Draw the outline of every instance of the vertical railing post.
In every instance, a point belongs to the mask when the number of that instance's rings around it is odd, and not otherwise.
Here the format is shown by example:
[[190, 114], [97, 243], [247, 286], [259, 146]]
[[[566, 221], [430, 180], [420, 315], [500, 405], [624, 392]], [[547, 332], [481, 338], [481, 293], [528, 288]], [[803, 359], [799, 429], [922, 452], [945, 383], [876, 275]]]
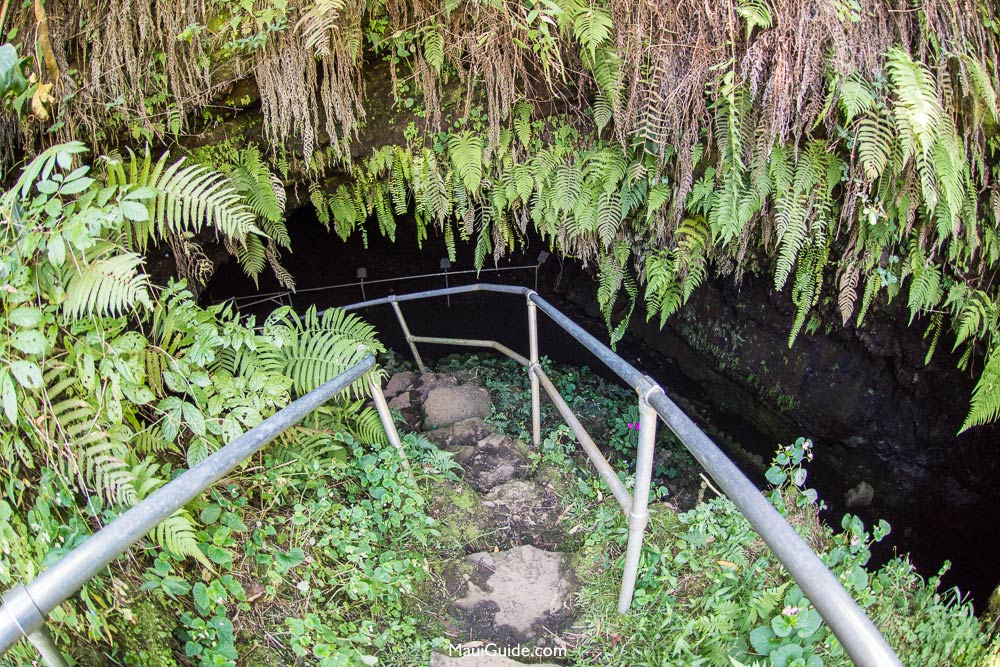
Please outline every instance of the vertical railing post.
[[539, 381], [534, 370], [539, 363], [538, 335], [537, 326], [537, 306], [531, 299], [531, 293], [527, 297], [528, 330], [529, 336], [529, 366], [528, 370], [531, 386], [531, 404], [532, 438], [534, 447], [539, 448], [541, 437], [540, 388]]
[[69, 667], [62, 653], [56, 645], [52, 637], [47, 625], [42, 625], [39, 629], [27, 635], [28, 641], [33, 645], [40, 655], [44, 664], [48, 667]]
[[392, 418], [390, 410], [379, 382], [376, 373], [371, 373], [369, 380], [370, 390], [372, 398], [379, 416], [390, 442], [397, 451], [400, 457], [404, 469], [410, 471], [410, 465], [399, 435]]
[[426, 370], [415, 344], [411, 333], [407, 325], [400, 308], [395, 300], [390, 303], [393, 308], [412, 353], [420, 373], [424, 373]]
[[618, 610], [620, 614], [627, 613], [631, 605], [637, 579], [638, 569], [640, 563], [644, 533], [648, 520], [648, 506], [652, 476], [657, 420], [657, 414], [647, 401], [649, 392], [660, 389], [652, 383], [644, 382], [640, 387], [639, 410], [640, 416], [638, 450], [636, 462], [635, 485], [632, 496], [633, 502], [628, 518], [629, 529], [625, 565], [619, 599]]

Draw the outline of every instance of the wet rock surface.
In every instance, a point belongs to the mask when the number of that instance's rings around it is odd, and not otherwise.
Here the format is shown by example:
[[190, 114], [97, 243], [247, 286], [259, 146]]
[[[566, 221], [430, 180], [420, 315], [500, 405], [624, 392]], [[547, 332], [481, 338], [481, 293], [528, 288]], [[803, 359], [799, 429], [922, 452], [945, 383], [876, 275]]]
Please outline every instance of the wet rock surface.
[[467, 554], [438, 565], [443, 587], [443, 613], [450, 645], [464, 645], [467, 652], [489, 644], [494, 649], [492, 654], [455, 652], [451, 655], [435, 653], [430, 664], [442, 667], [470, 665], [504, 667], [522, 664], [505, 656], [524, 648], [552, 647], [562, 643], [560, 636], [572, 622], [572, 597], [576, 587], [568, 555], [560, 551], [567, 543], [567, 534], [561, 518], [565, 509], [555, 486], [544, 474], [532, 472], [527, 444], [495, 432], [485, 420], [493, 408], [488, 392], [476, 384], [474, 374], [464, 373], [452, 375], [400, 373], [389, 379], [384, 391], [396, 405], [413, 419], [411, 427], [422, 428], [422, 435], [442, 449], [452, 453], [462, 469], [460, 482], [444, 479], [428, 483], [429, 514], [439, 521], [442, 545]]
[[541, 550], [528, 544], [497, 553], [480, 552], [467, 556], [467, 561], [475, 568], [475, 572], [463, 586], [464, 594], [452, 604], [452, 612], [470, 638], [510, 645], [527, 644], [539, 645], [563, 629], [568, 619], [565, 611], [570, 607], [569, 598], [574, 588], [562, 554]]
[[484, 492], [513, 479], [526, 477], [528, 470], [527, 449], [523, 442], [498, 434], [491, 434], [474, 445], [463, 447], [456, 452], [455, 459], [464, 468], [467, 482], [478, 490]]
[[492, 402], [487, 391], [480, 387], [470, 384], [464, 384], [455, 386], [438, 386], [429, 391], [423, 403], [424, 423], [425, 428], [435, 428], [452, 424], [469, 419], [489, 417], [492, 411]]
[[[470, 646], [465, 647], [461, 650], [467, 650], [471, 654], [460, 657], [450, 657], [437, 653], [432, 654], [430, 667], [517, 667], [523, 664], [501, 655], [477, 655], [471, 652], [483, 647], [479, 642], [472, 642]], [[531, 663], [538, 667], [557, 667], [551, 663]]]

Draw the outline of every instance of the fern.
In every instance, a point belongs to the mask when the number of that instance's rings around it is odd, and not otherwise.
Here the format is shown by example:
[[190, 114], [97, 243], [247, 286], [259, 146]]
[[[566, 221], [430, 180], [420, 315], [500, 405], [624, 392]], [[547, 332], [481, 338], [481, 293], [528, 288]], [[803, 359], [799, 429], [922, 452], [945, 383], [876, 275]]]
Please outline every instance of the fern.
[[138, 498], [135, 485], [135, 477], [126, 461], [128, 449], [121, 429], [113, 429], [102, 420], [100, 410], [89, 401], [87, 396], [78, 392], [76, 379], [63, 364], [53, 364], [47, 370], [43, 378], [51, 419], [47, 421], [47, 438], [57, 451], [59, 464], [67, 476], [80, 479], [85, 486], [97, 491], [110, 502], [128, 506], [134, 504]]
[[762, 29], [770, 28], [773, 24], [773, 18], [770, 9], [764, 0], [740, 0], [735, 10], [747, 22], [746, 31], [746, 36], [748, 40], [756, 26]]
[[776, 224], [778, 243], [778, 255], [774, 278], [774, 284], [776, 289], [780, 290], [784, 287], [797, 259], [799, 252], [805, 243], [807, 235], [807, 211], [800, 196], [790, 196], [779, 200], [777, 204]]
[[941, 288], [941, 276], [940, 271], [936, 265], [926, 262], [920, 254], [916, 252], [911, 261], [913, 275], [908, 298], [908, 305], [911, 314], [910, 321], [919, 313], [928, 311], [937, 306], [943, 296]]
[[150, 240], [155, 232], [161, 239], [169, 232], [176, 234], [186, 231], [198, 232], [207, 224], [211, 224], [234, 243], [243, 244], [251, 233], [263, 233], [256, 227], [253, 211], [241, 202], [241, 197], [223, 174], [199, 165], [184, 166], [182, 159], [168, 166], [166, 154], [153, 165], [148, 155], [141, 160], [132, 155], [126, 173], [124, 164], [115, 162], [109, 164], [109, 184], [151, 189], [156, 194], [149, 205], [151, 225], [145, 229]]
[[330, 35], [336, 27], [340, 13], [344, 8], [346, 0], [317, 0], [304, 12], [296, 25], [296, 30], [300, 31], [305, 46], [320, 55], [324, 56], [329, 54], [329, 47]]
[[138, 272], [144, 260], [138, 255], [130, 252], [120, 252], [118, 248], [109, 243], [103, 242], [89, 250], [83, 262], [65, 266], [63, 279], [66, 286], [65, 300], [62, 305], [64, 315], [73, 320], [98, 316], [110, 316], [121, 315], [139, 306], [151, 310], [150, 284], [146, 275]]
[[1000, 414], [1000, 350], [1000, 346], [992, 345], [986, 360], [986, 364], [974, 389], [969, 412], [962, 426], [960, 433], [965, 431], [974, 426], [996, 421]]
[[[373, 328], [353, 314], [333, 309], [326, 310], [320, 316], [313, 305], [301, 319], [289, 308], [277, 309], [265, 324], [265, 334], [272, 342], [259, 350], [260, 363], [266, 370], [291, 378], [294, 389], [300, 396], [320, 386], [362, 359], [366, 355], [383, 351], [381, 344], [377, 342]], [[353, 394], [362, 396], [367, 390], [360, 380], [350, 387]]]
[[328, 232], [330, 223], [330, 215], [322, 186], [316, 182], [309, 183], [309, 199], [312, 204], [318, 220]]
[[262, 222], [263, 231], [280, 247], [290, 248], [290, 240], [284, 223], [285, 195], [284, 187], [275, 175], [271, 173], [257, 148], [252, 146], [239, 152], [233, 165], [228, 171], [233, 187], [248, 207]]
[[423, 53], [424, 57], [427, 62], [435, 72], [440, 73], [444, 64], [444, 38], [439, 27], [435, 25], [427, 27], [423, 33]]
[[622, 222], [622, 206], [616, 194], [604, 192], [600, 194], [597, 202], [596, 215], [597, 230], [602, 243], [605, 249], [610, 248], [611, 244], [617, 235]]
[[851, 76], [840, 85], [839, 92], [839, 103], [843, 111], [845, 123], [850, 124], [856, 118], [865, 115], [875, 106], [875, 98], [868, 84], [858, 76]]
[[483, 144], [482, 139], [468, 131], [451, 135], [448, 144], [449, 156], [465, 187], [471, 195], [476, 196], [479, 192], [483, 177]]
[[614, 26], [611, 17], [603, 11], [595, 7], [582, 7], [575, 12], [572, 18], [574, 35], [587, 51], [593, 60], [596, 56], [597, 49], [610, 39]]
[[199, 547], [199, 541], [197, 535], [197, 527], [192, 517], [184, 510], [180, 510], [156, 526], [150, 535], [153, 541], [168, 552], [178, 557], [192, 557], [210, 571], [214, 571], [214, 567]]
[[869, 180], [873, 181], [879, 178], [890, 164], [890, 159], [894, 148], [893, 144], [894, 138], [891, 124], [879, 113], [874, 116], [867, 116], [858, 123], [857, 146], [858, 158], [865, 173]]
[[937, 94], [932, 75], [923, 65], [912, 60], [908, 52], [900, 48], [893, 48], [887, 52], [887, 68], [897, 97], [894, 111], [900, 135], [908, 139], [905, 149], [905, 153], [912, 153], [916, 148], [925, 153], [929, 152], [937, 137], [937, 132], [943, 111]]

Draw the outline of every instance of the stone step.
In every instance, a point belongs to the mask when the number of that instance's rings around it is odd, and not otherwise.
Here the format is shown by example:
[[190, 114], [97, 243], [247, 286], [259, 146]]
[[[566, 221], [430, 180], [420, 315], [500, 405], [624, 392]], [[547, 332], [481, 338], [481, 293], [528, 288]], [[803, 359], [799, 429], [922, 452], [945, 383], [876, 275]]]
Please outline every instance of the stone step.
[[487, 492], [496, 487], [512, 480], [526, 477], [528, 472], [528, 448], [523, 442], [500, 434], [493, 433], [480, 440], [475, 445], [458, 448], [455, 454], [455, 459], [464, 469], [466, 482], [478, 491]]
[[482, 499], [482, 505], [491, 534], [496, 535], [498, 543], [511, 546], [530, 545], [544, 549], [556, 548], [566, 541], [564, 526], [559, 522], [565, 509], [552, 485], [539, 481], [515, 479], [492, 488]]
[[480, 552], [467, 556], [465, 560], [472, 572], [463, 576], [461, 581], [451, 582], [448, 587], [460, 596], [451, 605], [449, 610], [454, 619], [462, 641], [478, 641], [495, 644], [499, 647], [534, 647], [551, 646], [554, 638], [569, 626], [570, 598], [576, 586], [569, 572], [568, 560], [562, 553], [545, 551], [528, 544], [497, 553]]
[[[431, 658], [430, 667], [523, 667], [524, 663], [518, 662], [504, 656], [495, 654], [480, 655], [474, 654], [469, 654], [458, 657], [451, 657], [438, 653], [434, 653]], [[532, 663], [533, 667], [557, 667], [559, 666], [549, 663]]]

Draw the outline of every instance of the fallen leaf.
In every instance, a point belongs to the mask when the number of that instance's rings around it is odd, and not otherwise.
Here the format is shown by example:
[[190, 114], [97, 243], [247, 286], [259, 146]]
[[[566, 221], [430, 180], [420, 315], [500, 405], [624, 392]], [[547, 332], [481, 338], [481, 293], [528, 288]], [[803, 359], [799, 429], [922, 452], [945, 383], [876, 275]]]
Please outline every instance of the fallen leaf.
[[52, 87], [52, 83], [39, 83], [32, 97], [31, 104], [32, 112], [39, 121], [47, 121], [49, 117], [48, 111], [44, 105], [55, 102], [55, 98], [48, 94]]

